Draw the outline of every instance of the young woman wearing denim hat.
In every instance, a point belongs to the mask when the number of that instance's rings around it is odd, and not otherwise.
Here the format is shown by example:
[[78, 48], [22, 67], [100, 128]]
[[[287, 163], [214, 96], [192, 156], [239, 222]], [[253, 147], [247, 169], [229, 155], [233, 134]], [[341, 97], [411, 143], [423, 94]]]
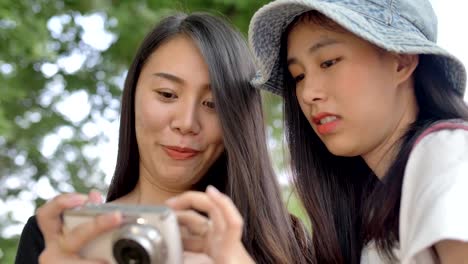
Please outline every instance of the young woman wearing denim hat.
[[436, 17], [429, 2], [425, 0], [278, 0], [266, 5], [255, 13], [250, 25], [249, 40], [260, 70], [252, 83], [261, 88], [282, 95], [284, 100], [286, 134], [289, 146], [295, 186], [312, 222], [315, 261], [319, 263], [455, 263], [467, 263], [468, 257], [468, 108], [463, 99], [466, 82], [465, 68], [457, 59], [435, 44], [437, 25]]
[[[196, 13], [191, 15], [179, 14], [169, 16], [152, 29], [140, 46], [128, 71], [123, 92], [117, 164], [107, 197], [107, 202], [129, 204], [163, 204], [167, 199], [172, 198], [168, 204], [178, 210], [179, 222], [189, 230], [189, 236], [183, 236], [184, 246], [187, 252], [201, 253], [209, 258], [187, 254], [186, 263], [304, 263], [301, 244], [296, 234], [306, 238], [300, 224], [291, 218], [283, 204], [277, 182], [269, 160], [266, 144], [260, 92], [248, 83], [255, 73], [253, 62], [246, 43], [240, 34], [223, 20], [212, 15]], [[89, 241], [106, 231], [119, 226], [123, 222], [120, 214], [104, 215], [67, 233], [62, 232], [61, 213], [67, 208], [78, 206], [88, 201], [100, 203], [100, 196], [92, 191], [88, 197], [76, 194], [63, 194], [43, 205], [25, 226], [18, 249], [16, 263], [98, 263], [80, 258], [79, 250]], [[205, 213], [210, 219], [191, 211], [179, 211], [193, 208]]]

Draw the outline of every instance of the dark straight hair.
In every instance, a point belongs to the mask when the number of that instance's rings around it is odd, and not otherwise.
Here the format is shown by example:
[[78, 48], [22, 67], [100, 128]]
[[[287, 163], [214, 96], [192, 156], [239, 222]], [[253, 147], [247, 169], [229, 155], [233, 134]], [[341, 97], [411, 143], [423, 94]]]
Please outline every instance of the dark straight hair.
[[127, 74], [122, 100], [121, 118], [117, 164], [107, 197], [107, 201], [112, 201], [127, 194], [135, 188], [139, 175], [139, 155], [135, 132], [134, 99], [136, 86], [141, 70], [149, 56], [162, 44], [174, 37], [182, 35], [190, 37], [198, 47], [208, 66], [214, 100], [222, 129], [225, 151], [210, 169], [200, 182], [193, 186], [193, 190], [204, 190], [208, 184], [213, 185], [230, 197], [244, 218], [243, 243], [257, 263], [302, 263], [306, 261], [304, 250], [301, 246], [306, 244], [307, 236], [303, 235], [299, 241], [295, 234], [303, 232], [302, 226], [291, 218], [283, 203], [276, 177], [272, 168], [267, 149], [260, 93], [248, 84], [255, 72], [251, 55], [241, 34], [220, 18], [204, 13], [194, 13], [190, 15], [182, 14], [173, 15], [161, 21], [146, 37], [140, 47]]
[[395, 257], [391, 249], [398, 245], [399, 214], [402, 182], [405, 168], [411, 151], [417, 137], [429, 126], [439, 120], [459, 118], [468, 120], [468, 109], [462, 95], [447, 85], [445, 76], [441, 76], [442, 71], [438, 69], [431, 55], [419, 55], [419, 63], [413, 75], [415, 83], [415, 93], [419, 109], [417, 120], [409, 126], [406, 133], [400, 140], [401, 148], [382, 181], [377, 178], [361, 157], [343, 157], [332, 155], [315, 133], [301, 110], [295, 91], [295, 83], [287, 68], [287, 35], [297, 23], [309, 22], [331, 30], [341, 31], [345, 30], [323, 15], [314, 10], [296, 18], [283, 35], [280, 56], [283, 73], [285, 77], [284, 101], [285, 131], [290, 153], [294, 185], [311, 221], [313, 233], [313, 241], [314, 263], [360, 263], [361, 253], [364, 247], [370, 242], [374, 242], [381, 253], [392, 261]]

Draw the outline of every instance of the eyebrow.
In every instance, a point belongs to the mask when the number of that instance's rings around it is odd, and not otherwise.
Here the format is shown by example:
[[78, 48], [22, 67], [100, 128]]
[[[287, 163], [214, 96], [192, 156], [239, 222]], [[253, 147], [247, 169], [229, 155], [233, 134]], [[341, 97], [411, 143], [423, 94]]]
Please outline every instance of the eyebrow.
[[[163, 78], [181, 85], [185, 84], [185, 80], [179, 77], [172, 74], [161, 72], [155, 72], [157, 73], [153, 73], [153, 75], [158, 77]], [[211, 90], [211, 85], [208, 83], [203, 86], [203, 89], [210, 90]]]
[[168, 73], [160, 72], [155, 72], [157, 73], [153, 73], [153, 75], [158, 77], [166, 79], [172, 82], [174, 82], [179, 84], [183, 84], [186, 82], [181, 78], [179, 77]]
[[[308, 50], [309, 53], [313, 53], [316, 52], [321, 49], [328, 46], [337, 44], [341, 43], [339, 40], [327, 37], [325, 37], [320, 40], [312, 45]], [[287, 59], [287, 65], [298, 63], [298, 62], [297, 58], [293, 57]]]

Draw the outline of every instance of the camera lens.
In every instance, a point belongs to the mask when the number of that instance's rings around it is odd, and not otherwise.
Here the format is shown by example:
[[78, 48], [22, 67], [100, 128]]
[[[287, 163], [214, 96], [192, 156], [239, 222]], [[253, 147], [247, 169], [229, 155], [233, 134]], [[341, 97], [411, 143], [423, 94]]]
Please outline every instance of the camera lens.
[[148, 225], [132, 224], [125, 225], [115, 232], [113, 240], [113, 254], [117, 263], [122, 264], [152, 264], [156, 263], [159, 264], [166, 263], [167, 257], [167, 248], [162, 236], [157, 229]]
[[122, 264], [150, 264], [150, 258], [148, 254], [144, 248], [137, 242], [133, 240], [127, 239], [119, 239], [114, 245], [113, 249], [113, 253], [117, 263]]

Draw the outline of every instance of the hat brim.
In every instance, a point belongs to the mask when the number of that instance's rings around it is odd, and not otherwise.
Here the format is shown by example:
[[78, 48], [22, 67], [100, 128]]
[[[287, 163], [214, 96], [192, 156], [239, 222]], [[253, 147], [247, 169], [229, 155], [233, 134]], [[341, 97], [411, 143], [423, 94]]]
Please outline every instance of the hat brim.
[[428, 39], [404, 18], [394, 15], [391, 25], [379, 20], [368, 17], [359, 12], [343, 6], [338, 3], [333, 3], [316, 0], [301, 1], [287, 0], [279, 0], [267, 4], [256, 12], [251, 21], [249, 28], [249, 43], [254, 53], [258, 69], [258, 73], [251, 83], [256, 87], [281, 95], [284, 87], [284, 80], [283, 71], [280, 67], [280, 52], [282, 35], [293, 20], [305, 12], [316, 10], [332, 20], [343, 28], [369, 42], [387, 51], [405, 54], [432, 54], [435, 63], [447, 81], [447, 85], [453, 88], [463, 96], [466, 83], [466, 72], [462, 63], [455, 57]]

